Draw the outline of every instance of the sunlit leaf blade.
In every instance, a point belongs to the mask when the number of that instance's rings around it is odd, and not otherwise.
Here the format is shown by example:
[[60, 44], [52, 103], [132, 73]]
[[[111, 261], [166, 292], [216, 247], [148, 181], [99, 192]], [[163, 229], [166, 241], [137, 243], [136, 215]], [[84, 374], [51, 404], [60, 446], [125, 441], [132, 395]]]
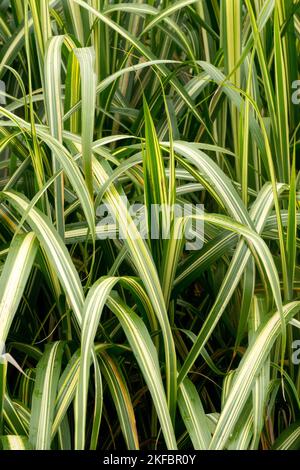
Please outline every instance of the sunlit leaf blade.
[[[281, 320], [279, 312], [275, 312], [269, 319], [265, 321], [259, 329], [256, 337], [251, 346], [248, 350], [240, 364], [235, 376], [232, 386], [219, 420], [217, 427], [210, 444], [210, 449], [222, 449], [226, 444], [228, 438], [233, 430], [248, 397], [255, 378], [261, 369], [267, 356], [269, 353], [280, 331]], [[284, 315], [286, 322], [299, 312], [300, 306], [300, 302], [294, 302], [284, 306]]]
[[37, 368], [33, 398], [30, 425], [29, 441], [34, 449], [41, 450], [50, 449], [51, 443], [51, 433], [54, 410], [54, 406], [57, 390], [57, 386], [60, 372], [62, 355], [64, 346], [62, 342], [57, 342], [47, 346], [43, 355], [38, 364]]

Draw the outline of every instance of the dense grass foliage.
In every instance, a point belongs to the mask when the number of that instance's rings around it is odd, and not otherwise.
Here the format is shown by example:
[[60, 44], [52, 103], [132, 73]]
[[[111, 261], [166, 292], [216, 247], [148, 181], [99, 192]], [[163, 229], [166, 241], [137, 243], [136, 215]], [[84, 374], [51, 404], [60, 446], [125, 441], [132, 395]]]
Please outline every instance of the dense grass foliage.
[[[23, 449], [287, 449], [300, 448], [300, 350], [299, 251], [297, 228], [299, 221], [299, 101], [300, 3], [296, 0], [141, 0], [130, 2], [115, 0], [0, 0], [0, 78], [3, 82], [0, 112], [0, 221], [1, 225], [0, 332], [0, 440], [3, 448]], [[148, 215], [148, 224], [158, 220], [161, 228], [157, 239], [143, 238], [129, 208], [132, 204], [162, 205], [161, 213]], [[179, 235], [189, 226], [204, 227], [204, 238], [195, 228], [195, 238], [203, 247], [195, 251]], [[115, 218], [105, 233], [100, 208], [108, 203]], [[188, 203], [192, 213], [180, 216], [171, 209], [175, 203], [181, 209]], [[114, 231], [124, 233], [128, 228], [128, 237], [110, 236]], [[170, 237], [162, 237], [170, 220]]]

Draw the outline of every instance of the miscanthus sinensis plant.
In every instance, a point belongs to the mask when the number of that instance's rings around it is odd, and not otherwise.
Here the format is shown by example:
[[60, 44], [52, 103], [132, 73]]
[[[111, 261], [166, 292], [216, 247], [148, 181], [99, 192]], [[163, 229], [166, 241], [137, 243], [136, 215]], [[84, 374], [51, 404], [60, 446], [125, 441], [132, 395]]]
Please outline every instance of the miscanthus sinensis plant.
[[[0, 5], [0, 66], [1, 92], [0, 123], [0, 220], [1, 224], [0, 333], [0, 439], [3, 449], [291, 449], [300, 447], [299, 295], [300, 278], [297, 228], [299, 221], [299, 100], [300, 4], [295, 0], [137, 0], [131, 2], [115, 0], [1, 0]], [[147, 226], [158, 221], [162, 227], [157, 238], [142, 237], [129, 208], [135, 203], [147, 208]], [[194, 232], [202, 247], [194, 250], [187, 247], [183, 228], [201, 221], [203, 230]], [[104, 204], [109, 205], [113, 222], [104, 230], [98, 210]], [[171, 208], [190, 206], [193, 211], [180, 217]], [[128, 237], [110, 236], [130, 227]], [[155, 204], [163, 209], [155, 216], [149, 210]], [[166, 224], [169, 228], [169, 237], [162, 236]]]

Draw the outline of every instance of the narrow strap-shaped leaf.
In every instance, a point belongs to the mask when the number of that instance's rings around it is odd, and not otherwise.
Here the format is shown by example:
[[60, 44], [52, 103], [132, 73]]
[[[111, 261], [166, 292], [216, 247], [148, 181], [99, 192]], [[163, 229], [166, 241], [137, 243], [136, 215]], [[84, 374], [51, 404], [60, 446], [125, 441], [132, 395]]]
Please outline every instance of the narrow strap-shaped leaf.
[[4, 422], [3, 418], [4, 414], [4, 404], [6, 387], [7, 369], [7, 361], [1, 357], [0, 358], [0, 435], [4, 434]]
[[[64, 115], [67, 115], [70, 109], [72, 109], [80, 100], [80, 66], [77, 59], [74, 50], [70, 52], [68, 60], [65, 84]], [[80, 116], [78, 111], [76, 111], [71, 114], [69, 119], [63, 118], [64, 122], [64, 128], [70, 131], [75, 134], [79, 134], [80, 128]]]
[[277, 3], [275, 10], [274, 21], [274, 42], [276, 75], [276, 116], [278, 123], [277, 127], [278, 129], [279, 148], [277, 161], [278, 165], [278, 172], [280, 181], [288, 183], [290, 172], [290, 157], [289, 130], [288, 93], [288, 89], [286, 64], [284, 59], [283, 46], [284, 39], [282, 39], [280, 29], [278, 8], [279, 4]]
[[59, 341], [47, 346], [44, 353], [38, 364], [36, 374], [35, 385], [33, 393], [32, 409], [31, 414], [29, 440], [34, 449], [41, 450], [45, 450], [50, 449], [51, 443], [51, 434], [54, 411], [54, 407], [57, 391], [57, 387], [59, 378], [64, 344]]
[[[50, 131], [51, 135], [60, 142], [62, 142], [62, 128], [63, 124], [62, 117], [61, 80], [61, 49], [64, 39], [64, 35], [52, 37], [48, 43], [46, 48], [45, 61], [45, 101], [47, 112]], [[55, 206], [57, 229], [61, 237], [64, 238], [64, 188], [63, 175], [61, 174], [56, 179], [54, 183], [55, 193]], [[55, 151], [52, 154], [52, 165], [54, 174], [60, 169], [61, 165], [56, 156]]]
[[[223, 449], [226, 445], [226, 443], [236, 424], [242, 410], [251, 391], [255, 378], [261, 369], [271, 349], [281, 330], [281, 317], [279, 312], [276, 312], [268, 319], [263, 324], [258, 331], [256, 336], [243, 358], [234, 377], [232, 386], [230, 392], [223, 409], [210, 445], [210, 449]], [[293, 302], [283, 307], [284, 318], [286, 322], [290, 321], [300, 310], [300, 302]]]
[[135, 321], [139, 325], [139, 329], [135, 326], [129, 320], [125, 321], [124, 315], [127, 310], [124, 305], [115, 301], [109, 296], [112, 289], [119, 280], [118, 278], [107, 277], [109, 278], [100, 279], [90, 290], [85, 303], [82, 330], [82, 350], [80, 364], [80, 372], [77, 392], [76, 397], [76, 412], [77, 418], [76, 425], [76, 448], [81, 449], [85, 447], [85, 434], [86, 404], [88, 391], [90, 362], [91, 358], [94, 339], [104, 305], [109, 301], [110, 306], [119, 319], [135, 355], [137, 361], [142, 371], [152, 396], [167, 444], [171, 448], [176, 447], [176, 443], [170, 419], [169, 413], [165, 405], [164, 392], [158, 365], [157, 354], [152, 341], [142, 321], [134, 313], [130, 313], [131, 317], [134, 315]]
[[[251, 445], [251, 449], [257, 449], [264, 424], [265, 409], [266, 405], [268, 389], [270, 380], [270, 357], [267, 357], [264, 364], [255, 381], [252, 393], [253, 407], [253, 441]], [[264, 320], [265, 310], [265, 299], [254, 296], [252, 303], [252, 309], [249, 321], [249, 343], [261, 324]]]
[[58, 385], [58, 390], [56, 398], [55, 406], [55, 410], [52, 429], [52, 438], [54, 437], [61, 423], [62, 422], [70, 404], [72, 401], [75, 395], [79, 374], [80, 351], [78, 349], [73, 355], [69, 361], [66, 367], [62, 373]]
[[[94, 209], [91, 198], [79, 168], [73, 157], [63, 145], [46, 130], [44, 126], [36, 126], [37, 135], [44, 141], [55, 154], [61, 165], [66, 175], [72, 184], [81, 203], [92, 237], [95, 237], [95, 216]], [[24, 130], [30, 131], [32, 126], [19, 117], [8, 111], [4, 108], [0, 108], [0, 112], [11, 120], [11, 124], [14, 126], [18, 126]]]
[[74, 50], [74, 52], [80, 64], [81, 86], [82, 101], [81, 105], [82, 111], [81, 117], [82, 135], [82, 152], [83, 166], [86, 184], [92, 198], [93, 192], [92, 159], [92, 147], [94, 128], [94, 122], [96, 99], [96, 78], [94, 70], [95, 53], [93, 48], [79, 48]]
[[300, 423], [299, 421], [291, 425], [285, 430], [282, 433], [277, 439], [273, 445], [272, 448], [274, 450], [299, 450], [300, 444]]
[[108, 296], [114, 285], [118, 282], [118, 278], [108, 278], [106, 279], [100, 279], [90, 290], [84, 306], [83, 317], [81, 340], [81, 352], [79, 378], [75, 402], [76, 412], [75, 435], [75, 448], [82, 451], [85, 447], [86, 418], [87, 410], [87, 404], [89, 381], [89, 372], [94, 340], [103, 308], [107, 301]]
[[[123, 192], [121, 196], [113, 184], [108, 189], [105, 198], [113, 215], [114, 215], [122, 232], [128, 235], [124, 241], [132, 257], [133, 262], [142, 280], [161, 328], [164, 345], [166, 362], [166, 371], [167, 397], [172, 419], [175, 419], [175, 413], [177, 386], [177, 376], [175, 346], [163, 295], [156, 267], [149, 249], [133, 221], [128, 210], [127, 199]], [[109, 171], [94, 158], [93, 167], [96, 180], [103, 186], [109, 177]]]
[[[221, 315], [241, 277], [250, 256], [250, 249], [244, 246], [244, 242], [240, 241], [234, 255], [219, 292], [209, 315], [199, 333], [197, 340], [188, 355], [183, 365], [179, 375], [180, 379], [186, 374], [198, 355], [208, 339], [215, 323]], [[270, 185], [266, 185], [262, 190], [253, 207], [251, 212], [251, 216], [255, 222], [258, 233], [262, 230], [265, 222], [266, 216], [270, 211], [273, 204], [272, 189]], [[284, 189], [284, 185], [278, 185], [279, 192]], [[276, 295], [279, 296], [279, 291]]]
[[103, 351], [99, 356], [101, 367], [106, 381], [108, 385], [116, 408], [125, 442], [128, 450], [137, 450], [139, 447], [139, 443], [133, 406], [125, 380], [121, 370], [115, 360]]
[[26, 235], [19, 235], [15, 237], [10, 247], [10, 250], [3, 269], [0, 280], [0, 345], [4, 346], [8, 333], [24, 291], [28, 277], [31, 271], [36, 254], [38, 246], [35, 234], [31, 232]]

